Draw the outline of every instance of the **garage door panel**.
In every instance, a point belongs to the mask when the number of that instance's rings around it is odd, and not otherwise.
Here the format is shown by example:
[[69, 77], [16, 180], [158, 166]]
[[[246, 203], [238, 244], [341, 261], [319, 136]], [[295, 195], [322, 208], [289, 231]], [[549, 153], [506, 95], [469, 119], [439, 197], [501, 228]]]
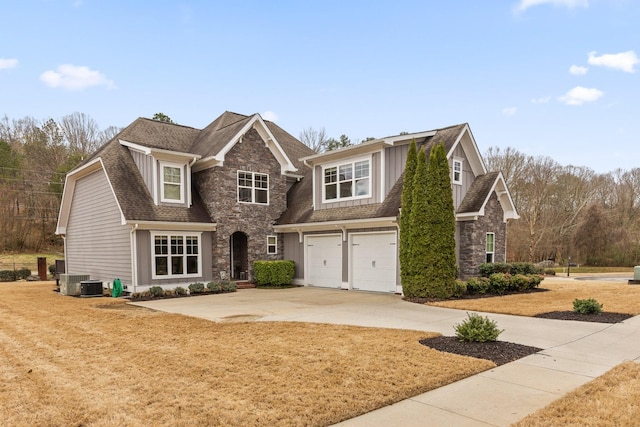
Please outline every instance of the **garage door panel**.
[[396, 271], [397, 255], [396, 232], [385, 232], [383, 233], [361, 234], [354, 234], [352, 237], [351, 260], [352, 272], [352, 285], [353, 289], [383, 292], [396, 292]]
[[314, 286], [340, 288], [342, 285], [342, 240], [340, 235], [333, 235], [329, 236], [307, 236], [307, 262], [308, 268], [307, 283]]

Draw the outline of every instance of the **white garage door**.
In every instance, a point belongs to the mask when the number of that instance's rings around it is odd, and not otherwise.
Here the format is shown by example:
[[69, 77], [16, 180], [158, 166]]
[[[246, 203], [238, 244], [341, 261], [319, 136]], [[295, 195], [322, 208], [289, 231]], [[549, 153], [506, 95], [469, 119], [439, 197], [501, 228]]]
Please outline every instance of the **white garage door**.
[[341, 235], [317, 235], [317, 236], [306, 236], [307, 283], [314, 286], [340, 288], [342, 285], [342, 240]]
[[396, 232], [380, 232], [382, 233], [356, 234], [351, 235], [351, 246], [352, 286], [353, 289], [383, 292], [396, 292], [396, 265], [397, 255]]

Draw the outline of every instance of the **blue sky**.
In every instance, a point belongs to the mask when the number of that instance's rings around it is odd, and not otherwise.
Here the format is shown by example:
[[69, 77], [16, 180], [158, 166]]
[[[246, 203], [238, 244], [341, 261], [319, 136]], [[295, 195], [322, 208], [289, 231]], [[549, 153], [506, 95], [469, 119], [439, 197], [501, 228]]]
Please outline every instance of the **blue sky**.
[[102, 129], [112, 125], [124, 127], [137, 118], [163, 112], [179, 123], [201, 129], [226, 110], [247, 114], [260, 113], [297, 137], [304, 128], [324, 128], [329, 136], [348, 135], [352, 141], [425, 130], [468, 122], [482, 153], [491, 146], [512, 147], [532, 156], [547, 155], [564, 165], [588, 166], [598, 172], [639, 167], [640, 31], [640, 2], [633, 0], [568, 0], [332, 1], [184, 1], [0, 0], [0, 114], [15, 120], [29, 115], [40, 120], [82, 112], [94, 118]]

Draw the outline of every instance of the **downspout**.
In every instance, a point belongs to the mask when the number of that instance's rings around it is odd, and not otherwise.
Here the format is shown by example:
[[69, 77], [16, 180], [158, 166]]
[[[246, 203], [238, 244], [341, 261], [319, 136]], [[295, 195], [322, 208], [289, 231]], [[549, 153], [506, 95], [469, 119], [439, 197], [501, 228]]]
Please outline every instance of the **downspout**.
[[130, 234], [131, 243], [130, 247], [131, 247], [132, 276], [132, 286], [133, 288], [131, 292], [135, 292], [138, 285], [137, 255], [137, 237], [136, 232], [138, 228], [139, 224], [135, 223], [132, 227]]
[[63, 245], [64, 257], [65, 267], [65, 271], [68, 275], [69, 268], [68, 270], [67, 253], [67, 249], [66, 234], [61, 234], [61, 236], [63, 239]]

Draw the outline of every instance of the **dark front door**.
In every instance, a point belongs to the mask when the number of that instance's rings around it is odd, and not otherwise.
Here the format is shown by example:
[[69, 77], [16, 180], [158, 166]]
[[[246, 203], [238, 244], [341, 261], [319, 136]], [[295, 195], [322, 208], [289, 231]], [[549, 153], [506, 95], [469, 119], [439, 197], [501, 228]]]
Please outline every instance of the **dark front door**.
[[247, 243], [248, 239], [246, 234], [238, 231], [232, 234], [230, 240], [230, 252], [231, 258], [230, 262], [231, 268], [231, 278], [234, 280], [246, 280], [248, 273], [248, 254]]

